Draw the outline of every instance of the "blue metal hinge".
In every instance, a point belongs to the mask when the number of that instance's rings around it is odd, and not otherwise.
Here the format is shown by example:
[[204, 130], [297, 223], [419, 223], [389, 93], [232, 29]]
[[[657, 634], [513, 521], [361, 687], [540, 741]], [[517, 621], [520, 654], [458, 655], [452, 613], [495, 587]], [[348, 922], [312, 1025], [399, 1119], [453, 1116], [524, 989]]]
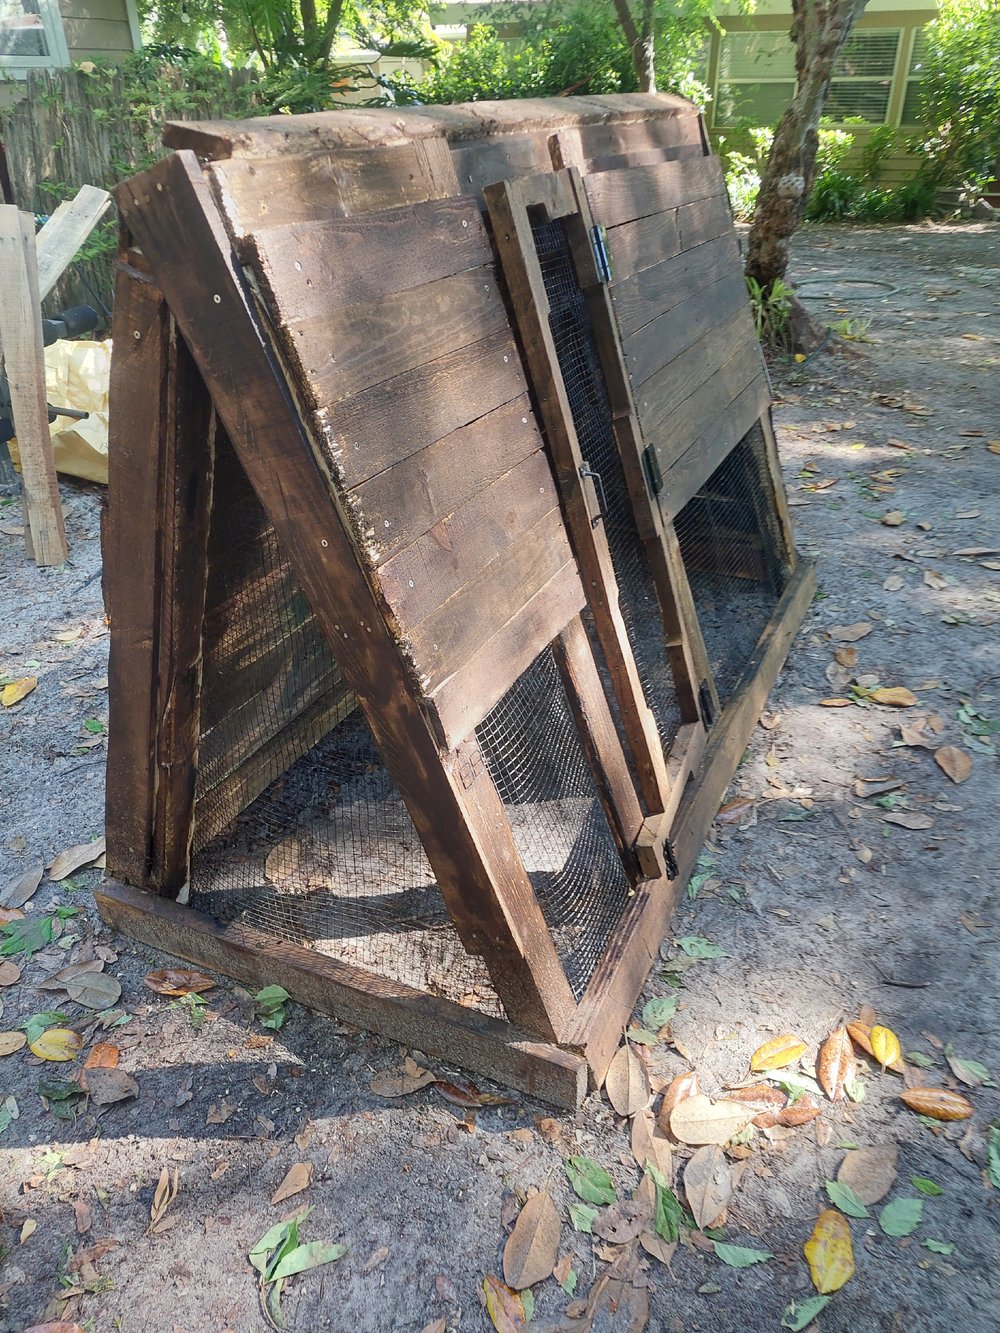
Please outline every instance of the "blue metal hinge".
[[593, 225], [590, 230], [591, 242], [600, 282], [605, 285], [610, 283], [612, 275], [610, 259], [607, 248], [605, 228], [601, 225]]

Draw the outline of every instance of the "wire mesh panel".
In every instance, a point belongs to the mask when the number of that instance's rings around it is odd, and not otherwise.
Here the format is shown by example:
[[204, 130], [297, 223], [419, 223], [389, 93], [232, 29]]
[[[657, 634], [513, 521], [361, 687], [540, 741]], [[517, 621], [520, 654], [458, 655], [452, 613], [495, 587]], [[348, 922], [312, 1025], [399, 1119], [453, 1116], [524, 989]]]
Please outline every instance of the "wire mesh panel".
[[630, 885], [601, 804], [551, 648], [534, 661], [475, 731], [489, 772], [501, 796], [520, 853], [575, 997], [581, 997], [628, 899]]
[[724, 701], [733, 690], [773, 614], [785, 584], [786, 555], [773, 504], [773, 494], [765, 466], [763, 434], [758, 424], [748, 433], [677, 516], [675, 527], [720, 700]]
[[[614, 434], [613, 417], [586, 299], [579, 285], [563, 219], [532, 222], [532, 231], [550, 307], [549, 323], [583, 459], [603, 479], [603, 521], [620, 596], [621, 611], [647, 703], [655, 718], [664, 750], [669, 750], [681, 720], [669, 664], [655, 586], [635, 521], [622, 464]], [[609, 692], [609, 701], [615, 709], [613, 692]]]

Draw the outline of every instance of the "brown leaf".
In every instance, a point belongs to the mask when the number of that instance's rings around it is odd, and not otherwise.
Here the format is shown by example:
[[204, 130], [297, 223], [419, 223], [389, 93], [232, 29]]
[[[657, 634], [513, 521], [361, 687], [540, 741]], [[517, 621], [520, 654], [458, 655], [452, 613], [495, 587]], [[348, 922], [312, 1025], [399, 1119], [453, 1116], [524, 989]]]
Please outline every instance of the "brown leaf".
[[11, 1055], [24, 1047], [27, 1040], [25, 1032], [13, 1030], [11, 1031], [0, 1032], [0, 1057]]
[[670, 1142], [660, 1130], [651, 1110], [644, 1108], [633, 1117], [631, 1132], [631, 1150], [636, 1161], [642, 1168], [650, 1160], [668, 1180], [672, 1171], [672, 1148]]
[[31, 899], [38, 888], [44, 873], [44, 868], [39, 865], [29, 869], [16, 879], [10, 882], [0, 894], [0, 906], [12, 909], [18, 909]]
[[529, 1198], [521, 1210], [503, 1251], [503, 1270], [505, 1283], [517, 1290], [522, 1290], [544, 1280], [551, 1275], [556, 1262], [561, 1232], [561, 1223], [559, 1213], [547, 1191], [543, 1190]]
[[681, 1101], [700, 1093], [700, 1086], [697, 1073], [693, 1071], [688, 1071], [675, 1077], [663, 1092], [657, 1118], [661, 1129], [666, 1132], [670, 1129], [669, 1119], [673, 1110]]
[[784, 1127], [794, 1127], [811, 1122], [819, 1117], [822, 1109], [808, 1093], [795, 1103], [784, 1108], [778, 1113], [778, 1124]]
[[786, 1094], [766, 1084], [756, 1084], [738, 1088], [731, 1088], [726, 1090], [727, 1099], [732, 1101], [775, 1106], [779, 1108], [783, 1107], [787, 1101]]
[[395, 1098], [406, 1096], [437, 1081], [436, 1076], [429, 1070], [419, 1067], [411, 1059], [412, 1070], [406, 1067], [402, 1069], [378, 1071], [370, 1083], [371, 1091], [380, 1097]]
[[181, 996], [193, 993], [201, 993], [215, 986], [215, 981], [201, 973], [184, 969], [165, 968], [155, 970], [146, 975], [144, 982], [148, 989], [165, 996]]
[[59, 1320], [35, 1325], [25, 1329], [22, 1333], [86, 1333], [78, 1323]]
[[848, 1151], [837, 1172], [837, 1182], [850, 1187], [865, 1206], [870, 1206], [880, 1201], [892, 1188], [897, 1176], [898, 1144], [890, 1143]]
[[306, 1162], [296, 1162], [291, 1167], [270, 1199], [271, 1206], [276, 1205], [308, 1188], [312, 1180], [313, 1172], [313, 1164]]
[[0, 960], [0, 986], [5, 987], [12, 985], [19, 981], [21, 976], [21, 972], [17, 965], [6, 959]]
[[924, 830], [933, 827], [933, 821], [929, 816], [914, 812], [891, 812], [883, 816], [883, 821], [911, 830]]
[[65, 988], [71, 1000], [93, 1010], [105, 1010], [114, 1006], [121, 997], [122, 990], [120, 982], [115, 978], [101, 972], [93, 971], [79, 974], [66, 982]]
[[973, 1113], [973, 1107], [967, 1099], [959, 1094], [943, 1088], [915, 1088], [905, 1089], [900, 1095], [901, 1100], [911, 1109], [920, 1114], [943, 1121], [954, 1121], [970, 1118]]
[[485, 1104], [483, 1097], [479, 1090], [471, 1081], [459, 1079], [452, 1080], [434, 1079], [434, 1086], [443, 1099], [455, 1105], [471, 1109], [478, 1108]]
[[93, 1104], [100, 1106], [110, 1105], [139, 1095], [139, 1088], [134, 1078], [123, 1070], [116, 1068], [97, 1067], [85, 1072], [83, 1081]]
[[650, 1099], [650, 1087], [645, 1067], [627, 1040], [611, 1061], [605, 1080], [605, 1089], [612, 1106], [620, 1116], [629, 1117], [646, 1106]]
[[446, 1333], [446, 1320], [442, 1317], [424, 1326], [420, 1333]]
[[820, 1084], [831, 1100], [840, 1100], [843, 1095], [844, 1084], [854, 1079], [856, 1071], [855, 1059], [849, 1033], [846, 1027], [840, 1027], [820, 1047], [817, 1064], [817, 1071]]
[[0, 907], [0, 925], [5, 925], [16, 920], [20, 920], [25, 918], [25, 913], [19, 909]]
[[737, 1103], [723, 1101], [713, 1102], [700, 1093], [678, 1102], [670, 1114], [670, 1130], [679, 1141], [693, 1145], [712, 1144], [724, 1144], [748, 1125], [752, 1118], [752, 1112], [744, 1106]]
[[783, 1068], [799, 1060], [807, 1048], [807, 1043], [794, 1034], [785, 1033], [763, 1044], [753, 1053], [750, 1063], [751, 1069], [756, 1072]]
[[155, 1190], [150, 1212], [150, 1224], [147, 1230], [147, 1234], [159, 1228], [168, 1210], [176, 1198], [179, 1190], [179, 1169], [175, 1166], [172, 1177], [168, 1167], [163, 1167]]
[[84, 1065], [84, 1069], [98, 1069], [102, 1068], [113, 1069], [118, 1066], [120, 1054], [119, 1048], [109, 1043], [96, 1043], [89, 1052]]
[[36, 984], [40, 990], [65, 990], [67, 982], [85, 973], [101, 972], [105, 964], [100, 960], [95, 958], [70, 964], [53, 973], [49, 974]]
[[937, 764], [954, 783], [960, 784], [966, 781], [971, 775], [973, 768], [973, 761], [970, 755], [958, 746], [946, 745], [937, 749], [934, 753], [934, 759]]
[[77, 870], [92, 863], [106, 853], [106, 839], [102, 837], [93, 842], [74, 845], [59, 854], [48, 868], [49, 880], [60, 881], [71, 875]]
[[638, 1197], [631, 1200], [623, 1200], [602, 1209], [592, 1223], [592, 1231], [599, 1237], [615, 1245], [624, 1245], [636, 1239], [649, 1227], [652, 1220], [653, 1210], [646, 1200]]
[[732, 1195], [732, 1177], [730, 1165], [720, 1147], [716, 1145], [709, 1145], [698, 1149], [692, 1156], [685, 1167], [683, 1181], [689, 1208], [699, 1228], [711, 1227], [725, 1210]]
[[93, 1221], [92, 1210], [90, 1206], [85, 1200], [77, 1198], [73, 1203], [76, 1230], [78, 1234], [85, 1234], [91, 1229]]
[[907, 687], [886, 687], [872, 690], [867, 694], [867, 698], [874, 702], [884, 706], [899, 707], [908, 707], [916, 705], [919, 701], [916, 696]]
[[947, 588], [948, 584], [948, 580], [938, 571], [928, 569], [923, 571], [922, 579], [924, 584], [934, 590], [941, 590]]
[[868, 635], [874, 627], [870, 622], [857, 622], [846, 626], [836, 625], [831, 627], [826, 631], [829, 638], [834, 641], [853, 643]]
[[858, 649], [851, 645], [837, 647], [834, 652], [835, 661], [842, 667], [847, 668], [852, 668], [857, 664], [858, 658]]
[[216, 1125], [225, 1123], [237, 1111], [237, 1104], [226, 1099], [211, 1103], [206, 1116], [206, 1124]]
[[905, 521], [905, 513], [896, 509], [885, 514], [881, 521], [883, 525], [893, 527], [902, 525]]
[[527, 1327], [523, 1302], [519, 1294], [501, 1282], [492, 1275], [487, 1275], [484, 1281], [484, 1286], [486, 1309], [497, 1333], [514, 1333]]
[[838, 708], [851, 706], [853, 702], [851, 699], [843, 697], [822, 698], [819, 702], [820, 706]]

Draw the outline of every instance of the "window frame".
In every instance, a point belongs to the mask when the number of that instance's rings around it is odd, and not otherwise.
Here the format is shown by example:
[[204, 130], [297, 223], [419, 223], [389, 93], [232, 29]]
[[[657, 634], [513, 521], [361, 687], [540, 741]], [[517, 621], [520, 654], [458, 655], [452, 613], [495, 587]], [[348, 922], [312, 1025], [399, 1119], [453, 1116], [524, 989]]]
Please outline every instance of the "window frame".
[[43, 56], [30, 56], [18, 54], [5, 54], [0, 51], [0, 74], [10, 78], [22, 78], [33, 69], [66, 68], [71, 64], [59, 0], [37, 0], [39, 13], [43, 21], [43, 28], [50, 53]]

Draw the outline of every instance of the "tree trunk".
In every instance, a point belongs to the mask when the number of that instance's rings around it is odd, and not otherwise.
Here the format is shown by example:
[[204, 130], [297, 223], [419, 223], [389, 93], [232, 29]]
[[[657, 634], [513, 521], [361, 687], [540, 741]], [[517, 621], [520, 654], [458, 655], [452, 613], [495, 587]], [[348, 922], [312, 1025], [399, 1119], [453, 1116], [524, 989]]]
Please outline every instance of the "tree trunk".
[[629, 0], [614, 0], [614, 7], [629, 47], [630, 54], [638, 85], [640, 91], [653, 93], [657, 92], [655, 69], [654, 9], [655, 0], [642, 0], [642, 29], [638, 28], [631, 10]]
[[863, 13], [867, 0], [793, 0], [793, 20], [790, 36], [796, 48], [797, 91], [779, 123], [762, 181], [749, 238], [746, 271], [767, 292], [787, 271], [790, 240], [800, 221], [815, 178], [819, 122], [830, 85], [834, 64], [856, 21]]

